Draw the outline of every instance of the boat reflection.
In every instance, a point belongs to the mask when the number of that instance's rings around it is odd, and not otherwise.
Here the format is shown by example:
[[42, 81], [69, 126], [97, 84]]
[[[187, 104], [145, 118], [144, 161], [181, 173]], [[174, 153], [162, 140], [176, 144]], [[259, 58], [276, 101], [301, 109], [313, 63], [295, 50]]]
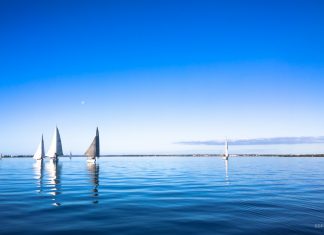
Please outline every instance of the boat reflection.
[[59, 206], [62, 204], [57, 201], [58, 194], [59, 195], [61, 192], [61, 181], [60, 183], [61, 170], [62, 166], [57, 162], [59, 161], [49, 161], [47, 165], [48, 176], [49, 178], [48, 184], [50, 187], [50, 193], [53, 197], [52, 200], [54, 201], [52, 205]]
[[34, 179], [38, 180], [37, 181], [37, 192], [40, 193], [43, 191], [43, 181], [44, 169], [44, 165], [43, 160], [37, 160], [33, 165], [34, 175], [35, 173]]
[[225, 168], [226, 178], [228, 178], [228, 160], [225, 160]]
[[95, 204], [99, 203], [98, 199], [99, 193], [98, 186], [99, 188], [99, 164], [97, 163], [92, 163], [88, 162], [87, 165], [88, 171], [90, 176], [90, 180], [92, 185], [92, 194], [91, 196], [93, 200], [92, 202]]
[[228, 185], [230, 183], [229, 178], [229, 160], [225, 160], [224, 163], [225, 161], [225, 181]]

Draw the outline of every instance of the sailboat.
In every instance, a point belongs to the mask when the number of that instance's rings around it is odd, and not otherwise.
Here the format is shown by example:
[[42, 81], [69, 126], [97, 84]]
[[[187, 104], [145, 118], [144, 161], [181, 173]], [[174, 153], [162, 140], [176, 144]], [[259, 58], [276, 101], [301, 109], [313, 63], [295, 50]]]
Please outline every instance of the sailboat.
[[41, 140], [41, 141], [37, 149], [35, 154], [34, 154], [33, 158], [37, 160], [42, 160], [45, 156], [45, 151], [44, 147], [43, 134]]
[[59, 159], [58, 158], [58, 156], [62, 156], [63, 154], [62, 144], [61, 139], [58, 128], [56, 127], [54, 131], [54, 134], [52, 140], [51, 145], [47, 153], [47, 155], [50, 159], [55, 160]]
[[85, 154], [88, 158], [87, 161], [90, 162], [96, 162], [96, 158], [100, 156], [100, 148], [99, 135], [99, 131], [97, 126], [96, 132], [96, 136], [95, 136], [93, 141], [85, 153]]
[[223, 158], [224, 160], [228, 160], [229, 156], [228, 149], [228, 142], [226, 138], [225, 145], [225, 150]]

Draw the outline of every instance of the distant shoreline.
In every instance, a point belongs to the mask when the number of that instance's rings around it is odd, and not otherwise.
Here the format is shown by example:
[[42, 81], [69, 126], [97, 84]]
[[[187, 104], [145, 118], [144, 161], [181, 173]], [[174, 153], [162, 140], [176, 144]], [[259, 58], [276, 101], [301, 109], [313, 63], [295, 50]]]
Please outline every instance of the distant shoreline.
[[[139, 155], [136, 154], [132, 155], [103, 155], [99, 157], [221, 157], [224, 155], [214, 154], [149, 154]], [[324, 154], [231, 154], [230, 157], [281, 157], [324, 157]], [[34, 156], [30, 155], [3, 155], [2, 158], [31, 158]], [[60, 157], [63, 157], [61, 158], [78, 157], [87, 157], [84, 155], [75, 155], [69, 156], [71, 155], [65, 155]]]

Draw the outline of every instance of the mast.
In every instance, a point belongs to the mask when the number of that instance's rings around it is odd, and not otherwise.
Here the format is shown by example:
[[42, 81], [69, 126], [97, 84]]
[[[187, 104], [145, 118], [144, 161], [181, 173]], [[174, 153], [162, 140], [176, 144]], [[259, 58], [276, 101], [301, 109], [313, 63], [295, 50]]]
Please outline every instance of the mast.
[[42, 136], [41, 141], [38, 147], [36, 152], [33, 157], [34, 159], [38, 160], [42, 160], [45, 156], [45, 151], [44, 147], [43, 134]]
[[59, 131], [57, 127], [56, 126], [52, 140], [51, 145], [47, 154], [48, 157], [53, 158], [57, 158], [59, 156], [63, 155], [63, 152], [61, 139]]
[[98, 126], [96, 130], [96, 135], [93, 140], [91, 144], [85, 153], [88, 157], [88, 158], [95, 159], [95, 158], [100, 156], [100, 146], [99, 133]]

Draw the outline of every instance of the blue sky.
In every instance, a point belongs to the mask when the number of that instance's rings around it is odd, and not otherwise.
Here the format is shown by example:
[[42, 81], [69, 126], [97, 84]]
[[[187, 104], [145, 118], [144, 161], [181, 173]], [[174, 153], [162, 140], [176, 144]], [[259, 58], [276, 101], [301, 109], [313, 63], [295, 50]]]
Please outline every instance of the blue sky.
[[[83, 153], [92, 140], [97, 124], [101, 132], [102, 152], [108, 154], [221, 152], [223, 147], [216, 145], [186, 145], [178, 142], [220, 141], [226, 137], [230, 139], [249, 139], [305, 136], [310, 137], [324, 136], [323, 108], [324, 68], [324, 3], [320, 1], [170, 1], [13, 1], [1, 0], [0, 5], [0, 105], [1, 111], [0, 152], [17, 154], [34, 152], [43, 132], [47, 147], [56, 124], [60, 128], [64, 152]], [[324, 153], [324, 143], [300, 144], [290, 145], [233, 146], [232, 152], [311, 153]]]

